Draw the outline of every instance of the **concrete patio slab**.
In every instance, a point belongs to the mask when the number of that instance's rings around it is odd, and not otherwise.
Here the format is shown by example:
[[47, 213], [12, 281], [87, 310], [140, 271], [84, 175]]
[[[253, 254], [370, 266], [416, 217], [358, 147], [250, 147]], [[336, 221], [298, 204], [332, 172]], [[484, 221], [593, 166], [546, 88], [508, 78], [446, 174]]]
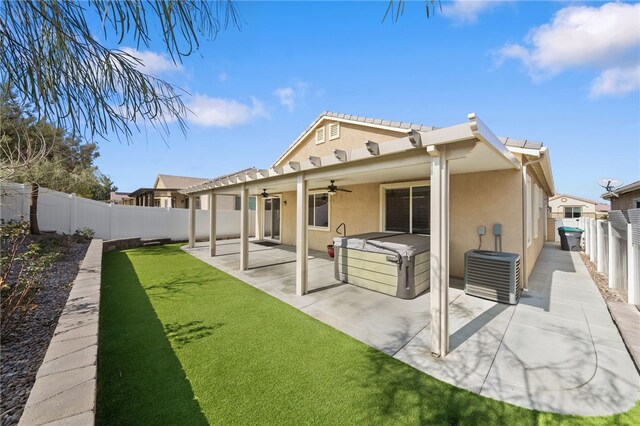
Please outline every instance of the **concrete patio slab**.
[[200, 243], [193, 249], [183, 248], [188, 253], [301, 310], [309, 315], [438, 379], [486, 396], [529, 408], [578, 415], [606, 415], [627, 411], [640, 399], [640, 378], [602, 299], [578, 253], [560, 251], [559, 244], [547, 244], [543, 250], [530, 277], [528, 291], [524, 292], [518, 305], [506, 305], [465, 295], [459, 280], [452, 279], [449, 294], [450, 353], [444, 358], [436, 358], [430, 355], [430, 292], [411, 300], [403, 300], [335, 281], [333, 262], [324, 252], [309, 252], [309, 294], [302, 296], [295, 295], [295, 253], [293, 248], [284, 246], [266, 247], [250, 242], [249, 271], [239, 271], [239, 241], [230, 240], [216, 243], [218, 256], [211, 258], [208, 253], [208, 243]]

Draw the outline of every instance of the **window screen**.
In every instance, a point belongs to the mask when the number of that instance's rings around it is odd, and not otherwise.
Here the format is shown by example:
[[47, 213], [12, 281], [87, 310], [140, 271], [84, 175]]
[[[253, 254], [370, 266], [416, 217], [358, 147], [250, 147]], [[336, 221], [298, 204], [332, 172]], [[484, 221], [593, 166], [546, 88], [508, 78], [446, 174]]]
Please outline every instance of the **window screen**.
[[412, 187], [412, 233], [426, 234], [430, 234], [430, 187], [426, 186], [422, 187]]
[[429, 234], [430, 230], [430, 186], [416, 186], [414, 187], [387, 189], [385, 191], [385, 231], [413, 233]]
[[397, 189], [387, 189], [385, 193], [386, 211], [385, 217], [386, 217], [385, 229], [388, 231], [401, 232], [410, 232], [410, 188], [399, 188]]

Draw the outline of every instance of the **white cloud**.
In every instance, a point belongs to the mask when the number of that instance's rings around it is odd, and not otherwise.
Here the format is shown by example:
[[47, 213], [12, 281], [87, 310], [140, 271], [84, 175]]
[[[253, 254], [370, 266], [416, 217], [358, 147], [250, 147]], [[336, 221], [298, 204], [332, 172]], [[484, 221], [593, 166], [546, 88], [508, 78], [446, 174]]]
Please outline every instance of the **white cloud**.
[[305, 98], [308, 90], [308, 84], [301, 81], [297, 81], [291, 86], [286, 87], [276, 88], [273, 94], [278, 97], [281, 105], [286, 106], [291, 112], [296, 108], [297, 102]]
[[444, 2], [442, 9], [443, 14], [451, 19], [460, 23], [475, 23], [478, 19], [479, 15], [486, 10], [505, 2], [501, 0], [456, 0], [449, 2]]
[[133, 48], [127, 47], [123, 47], [121, 50], [130, 55], [140, 60], [141, 64], [138, 66], [139, 70], [147, 74], [157, 75], [158, 74], [175, 72], [183, 70], [181, 64], [175, 64], [167, 55], [158, 53], [151, 51], [139, 51]]
[[277, 88], [274, 93], [279, 99], [281, 104], [287, 107], [291, 112], [295, 107], [295, 93], [293, 87], [286, 87], [282, 88]]
[[533, 78], [538, 79], [552, 76], [569, 69], [582, 68], [593, 68], [603, 71], [593, 84], [592, 93], [604, 94], [608, 91], [635, 91], [634, 85], [628, 82], [633, 79], [626, 70], [636, 67], [638, 59], [637, 50], [640, 45], [640, 4], [607, 3], [599, 7], [581, 6], [571, 6], [562, 9], [555, 14], [551, 22], [532, 29], [527, 36], [525, 44], [507, 44], [497, 52], [499, 64], [510, 58], [521, 61]]
[[590, 95], [595, 98], [606, 96], [619, 96], [640, 89], [640, 65], [626, 67], [617, 67], [603, 71], [594, 81], [591, 87]]
[[188, 121], [201, 126], [224, 127], [229, 128], [244, 124], [254, 118], [267, 116], [265, 108], [262, 102], [252, 96], [251, 100], [251, 104], [246, 104], [233, 99], [229, 99], [210, 97], [206, 95], [196, 95], [186, 102], [187, 107], [194, 113], [187, 116]]

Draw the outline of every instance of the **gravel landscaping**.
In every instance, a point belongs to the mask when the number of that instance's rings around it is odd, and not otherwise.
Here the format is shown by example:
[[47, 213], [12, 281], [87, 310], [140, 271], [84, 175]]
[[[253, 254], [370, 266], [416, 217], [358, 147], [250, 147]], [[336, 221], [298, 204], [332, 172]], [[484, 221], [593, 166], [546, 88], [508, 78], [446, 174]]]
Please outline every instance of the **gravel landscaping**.
[[[89, 240], [79, 242], [67, 241], [60, 245], [63, 256], [47, 268], [41, 276], [39, 290], [34, 299], [30, 310], [13, 330], [2, 330], [2, 349], [0, 353], [0, 388], [2, 393], [0, 404], [0, 425], [5, 426], [14, 425], [18, 423], [36, 376], [54, 332], [58, 319], [65, 305], [73, 282], [89, 245]], [[36, 243], [43, 238], [54, 239], [71, 238], [67, 236], [28, 236], [20, 246], [20, 250], [25, 250], [29, 244]]]
[[626, 298], [624, 294], [620, 294], [618, 290], [610, 288], [608, 284], [608, 276], [604, 274], [597, 272], [596, 264], [590, 260], [588, 256], [583, 252], [580, 252], [580, 255], [592, 278], [605, 301], [612, 302], [626, 302]]

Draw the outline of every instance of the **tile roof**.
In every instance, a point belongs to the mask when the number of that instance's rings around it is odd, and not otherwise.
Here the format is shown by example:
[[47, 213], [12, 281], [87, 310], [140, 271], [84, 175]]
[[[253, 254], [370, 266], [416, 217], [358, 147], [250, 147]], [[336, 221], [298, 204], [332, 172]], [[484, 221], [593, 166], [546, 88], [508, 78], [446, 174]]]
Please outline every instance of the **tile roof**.
[[173, 188], [180, 189], [196, 185], [205, 182], [209, 180], [209, 178], [204, 178], [190, 177], [170, 175], [162, 174], [158, 174], [157, 178], [162, 180], [167, 188]]

